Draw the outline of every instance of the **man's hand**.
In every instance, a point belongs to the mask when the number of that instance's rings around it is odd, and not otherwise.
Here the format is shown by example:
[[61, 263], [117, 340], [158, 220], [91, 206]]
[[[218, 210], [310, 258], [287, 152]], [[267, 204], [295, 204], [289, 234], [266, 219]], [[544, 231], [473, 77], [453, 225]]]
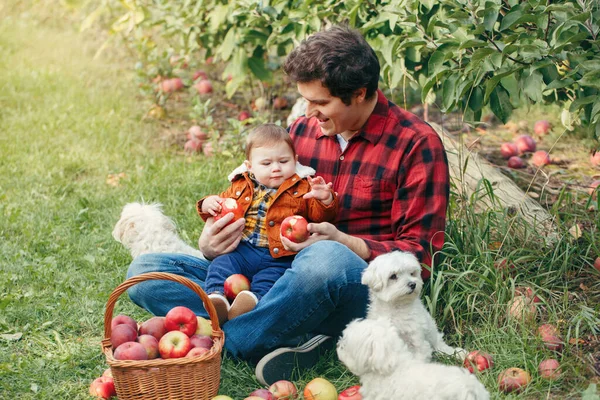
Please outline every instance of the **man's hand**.
[[238, 245], [242, 238], [242, 234], [245, 224], [245, 219], [241, 218], [229, 225], [228, 224], [234, 217], [234, 213], [229, 213], [215, 222], [213, 218], [209, 218], [206, 222], [198, 242], [199, 249], [204, 254], [207, 259], [211, 260], [220, 255], [228, 253], [234, 250]]

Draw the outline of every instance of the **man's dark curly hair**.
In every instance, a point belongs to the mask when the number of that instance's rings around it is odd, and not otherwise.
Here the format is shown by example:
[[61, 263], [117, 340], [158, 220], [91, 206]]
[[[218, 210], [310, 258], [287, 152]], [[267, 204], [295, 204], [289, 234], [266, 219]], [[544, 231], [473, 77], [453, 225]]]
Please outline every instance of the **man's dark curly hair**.
[[317, 80], [329, 89], [332, 96], [339, 97], [345, 105], [350, 105], [352, 97], [358, 89], [366, 87], [366, 98], [370, 98], [377, 92], [380, 69], [380, 65], [375, 52], [359, 32], [346, 26], [335, 26], [327, 30], [316, 33], [306, 39], [290, 53], [285, 62], [284, 67], [285, 73], [295, 82], [305, 83]]

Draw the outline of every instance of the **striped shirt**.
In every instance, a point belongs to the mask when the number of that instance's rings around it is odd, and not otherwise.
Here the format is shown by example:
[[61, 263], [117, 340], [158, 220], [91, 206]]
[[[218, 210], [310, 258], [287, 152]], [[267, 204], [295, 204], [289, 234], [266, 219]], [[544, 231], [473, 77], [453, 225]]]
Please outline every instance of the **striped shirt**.
[[249, 176], [255, 184], [253, 198], [250, 206], [245, 215], [246, 223], [241, 239], [247, 241], [248, 243], [257, 247], [269, 247], [266, 226], [266, 216], [268, 208], [272, 203], [277, 189], [273, 188], [269, 188], [259, 183], [255, 178], [253, 174], [249, 173]]

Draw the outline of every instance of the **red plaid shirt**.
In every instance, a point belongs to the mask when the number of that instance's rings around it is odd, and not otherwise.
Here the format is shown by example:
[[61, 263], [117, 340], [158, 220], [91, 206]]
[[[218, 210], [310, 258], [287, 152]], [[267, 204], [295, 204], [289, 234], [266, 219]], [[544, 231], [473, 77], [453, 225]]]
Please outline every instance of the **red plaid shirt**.
[[[300, 163], [310, 166], [328, 182], [333, 182], [333, 189], [338, 193], [340, 209], [335, 224], [340, 231], [363, 239], [371, 251], [371, 258], [395, 250], [409, 251], [415, 254], [420, 261], [430, 266], [433, 252], [440, 250], [444, 241], [445, 220], [449, 193], [449, 173], [446, 155], [440, 138], [431, 126], [387, 100], [382, 92], [378, 91], [378, 102], [372, 114], [363, 127], [348, 143], [343, 152], [336, 137], [327, 137], [322, 134], [316, 118], [299, 117], [289, 128], [295, 144]], [[423, 270], [423, 278], [429, 277], [429, 271]]]

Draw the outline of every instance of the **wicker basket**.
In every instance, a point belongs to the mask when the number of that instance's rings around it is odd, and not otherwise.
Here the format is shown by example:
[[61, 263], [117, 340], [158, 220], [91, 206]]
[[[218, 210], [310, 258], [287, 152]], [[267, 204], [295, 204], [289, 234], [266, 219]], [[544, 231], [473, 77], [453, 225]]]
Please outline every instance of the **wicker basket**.
[[[111, 368], [117, 393], [120, 400], [164, 400], [168, 399], [185, 400], [208, 400], [217, 395], [220, 383], [221, 353], [224, 342], [224, 335], [219, 326], [216, 312], [206, 293], [196, 284], [189, 279], [173, 274], [157, 272], [152, 272], [139, 275], [128, 279], [117, 287], [111, 294], [106, 307], [104, 323], [105, 333], [102, 342], [102, 349]], [[210, 351], [197, 357], [185, 358], [142, 360], [118, 360], [113, 357], [113, 350], [110, 342], [111, 330], [111, 324], [114, 306], [119, 296], [131, 286], [149, 280], [169, 280], [183, 284], [199, 295], [208, 311], [213, 330], [213, 346]]]

